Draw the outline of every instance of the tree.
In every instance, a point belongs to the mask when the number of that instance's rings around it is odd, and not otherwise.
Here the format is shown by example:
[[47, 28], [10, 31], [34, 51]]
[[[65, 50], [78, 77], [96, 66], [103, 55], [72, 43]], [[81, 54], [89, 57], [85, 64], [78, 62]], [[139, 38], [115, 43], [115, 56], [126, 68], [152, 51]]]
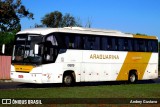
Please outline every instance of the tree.
[[65, 13], [65, 17], [64, 15], [62, 19], [61, 27], [64, 27], [75, 26], [76, 24], [75, 18], [68, 13], [66, 15]]
[[21, 0], [0, 0], [0, 49], [2, 44], [6, 44], [6, 53], [4, 54], [11, 55], [12, 53], [12, 51], [11, 51], [13, 47], [14, 39], [16, 33], [21, 30], [20, 19], [21, 18], [25, 17], [33, 19], [33, 13], [31, 13], [27, 10], [26, 9], [24, 5], [22, 5]]
[[46, 14], [42, 19], [42, 21], [41, 19], [42, 24], [46, 25], [48, 27], [60, 27], [62, 19], [62, 13], [58, 11], [54, 11], [56, 12], [51, 12], [50, 14]]
[[43, 25], [45, 25], [47, 27], [54, 27], [52, 28], [62, 27], [77, 26], [82, 26], [77, 22], [79, 21], [76, 21], [75, 17], [72, 16], [68, 13], [66, 13], [63, 17], [63, 14], [62, 13], [58, 11], [53, 11], [55, 12], [51, 12], [50, 14], [47, 14], [43, 17], [41, 21]]
[[8, 32], [15, 30], [15, 28], [18, 32], [21, 28], [20, 22], [20, 18], [26, 17], [28, 18], [32, 18], [33, 20], [33, 13], [31, 13], [27, 10], [26, 9], [24, 5], [22, 5], [21, 0], [0, 0], [0, 32], [4, 32], [8, 31], [6, 32], [10, 31]]
[[15, 30], [16, 31], [8, 32], [0, 32], [0, 47], [1, 45], [0, 49], [0, 53], [3, 53], [1, 52], [2, 48], [1, 50], [2, 47], [2, 43], [3, 44], [7, 45], [4, 47], [6, 47], [5, 52], [6, 55], [12, 55], [12, 53], [14, 42], [15, 35], [17, 31]]

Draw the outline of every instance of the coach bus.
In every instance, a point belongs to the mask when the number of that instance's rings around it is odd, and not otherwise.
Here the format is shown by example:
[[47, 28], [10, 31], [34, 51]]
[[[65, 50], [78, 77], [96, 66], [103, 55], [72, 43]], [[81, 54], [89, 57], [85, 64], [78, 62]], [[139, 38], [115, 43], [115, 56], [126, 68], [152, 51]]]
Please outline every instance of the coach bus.
[[130, 83], [134, 83], [138, 80], [154, 79], [158, 78], [158, 38], [155, 36], [148, 36], [129, 34], [114, 30], [110, 30], [96, 29], [76, 27], [66, 27], [62, 28], [35, 28], [21, 31], [17, 33], [14, 46], [12, 58], [11, 73], [11, 79], [16, 82], [37, 83], [62, 83], [66, 85], [72, 85], [76, 82], [88, 82], [111, 81], [129, 81]]

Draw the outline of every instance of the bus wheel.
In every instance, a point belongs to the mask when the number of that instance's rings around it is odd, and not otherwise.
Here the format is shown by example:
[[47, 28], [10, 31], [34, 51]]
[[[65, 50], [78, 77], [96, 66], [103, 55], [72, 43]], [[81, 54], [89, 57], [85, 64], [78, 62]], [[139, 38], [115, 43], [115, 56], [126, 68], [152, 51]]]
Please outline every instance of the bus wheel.
[[128, 79], [129, 83], [135, 83], [137, 80], [137, 76], [135, 72], [131, 72], [130, 74], [129, 72], [129, 78]]
[[73, 76], [70, 74], [65, 74], [63, 78], [63, 83], [65, 86], [69, 86], [73, 85], [74, 81]]

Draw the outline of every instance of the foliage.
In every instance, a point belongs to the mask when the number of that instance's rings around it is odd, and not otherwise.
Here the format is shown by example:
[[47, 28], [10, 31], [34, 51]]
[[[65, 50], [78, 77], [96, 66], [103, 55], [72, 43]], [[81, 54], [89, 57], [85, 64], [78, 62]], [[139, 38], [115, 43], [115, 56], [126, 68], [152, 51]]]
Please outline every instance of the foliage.
[[41, 20], [43, 24], [47, 26], [48, 27], [60, 27], [60, 23], [62, 20], [62, 13], [58, 11], [54, 11], [56, 12], [51, 12], [50, 14], [46, 14], [44, 18], [41, 19], [43, 20]]
[[[21, 0], [0, 0], [0, 46], [3, 44], [7, 45], [6, 46], [6, 52], [5, 52], [7, 55], [11, 55], [11, 51], [13, 47], [14, 36], [17, 32], [21, 30], [20, 19], [21, 18], [25, 17], [33, 19], [33, 13], [31, 13], [26, 9], [24, 5], [22, 5]], [[1, 47], [0, 48], [1, 50]]]
[[64, 16], [63, 15], [61, 26], [64, 27], [74, 26], [75, 22], [76, 24], [75, 18], [68, 13]]
[[[17, 31], [15, 30], [16, 31], [8, 32], [0, 32], [0, 46], [2, 46], [4, 43], [6, 45], [5, 52], [6, 55], [12, 55], [13, 44], [14, 42], [15, 35]], [[2, 49], [1, 50], [2, 47], [0, 47], [0, 48], [0, 52]]]
[[77, 22], [79, 21], [76, 21], [75, 17], [72, 16], [68, 13], [67, 12], [64, 16], [61, 12], [57, 11], [53, 11], [55, 12], [52, 12], [48, 14], [47, 14], [43, 17], [41, 21], [43, 25], [45, 25], [47, 27], [54, 27], [52, 28], [62, 27], [77, 26], [82, 26]]
[[138, 33], [136, 33], [136, 35], [147, 36], [149, 35]]
[[33, 20], [33, 13], [31, 13], [27, 10], [26, 9], [24, 5], [22, 5], [21, 0], [0, 0], [0, 31], [3, 32], [9, 31], [9, 32], [14, 30], [17, 29], [19, 31], [21, 28], [20, 22], [20, 18], [25, 17], [32, 18]]
[[1, 37], [0, 41], [0, 45], [5, 44], [9, 44], [12, 40], [13, 42], [14, 38], [15, 32], [0, 32]]

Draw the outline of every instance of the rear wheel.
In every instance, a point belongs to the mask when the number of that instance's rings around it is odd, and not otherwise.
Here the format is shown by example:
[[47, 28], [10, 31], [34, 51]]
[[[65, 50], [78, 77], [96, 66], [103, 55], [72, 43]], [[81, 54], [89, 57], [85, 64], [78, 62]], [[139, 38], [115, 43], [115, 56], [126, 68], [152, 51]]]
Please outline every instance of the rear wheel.
[[65, 86], [69, 86], [73, 85], [74, 81], [74, 79], [72, 75], [73, 74], [65, 74], [63, 78], [63, 83]]
[[129, 78], [128, 79], [129, 83], [135, 83], [137, 80], [138, 79], [136, 73], [135, 72], [131, 72], [129, 75]]

